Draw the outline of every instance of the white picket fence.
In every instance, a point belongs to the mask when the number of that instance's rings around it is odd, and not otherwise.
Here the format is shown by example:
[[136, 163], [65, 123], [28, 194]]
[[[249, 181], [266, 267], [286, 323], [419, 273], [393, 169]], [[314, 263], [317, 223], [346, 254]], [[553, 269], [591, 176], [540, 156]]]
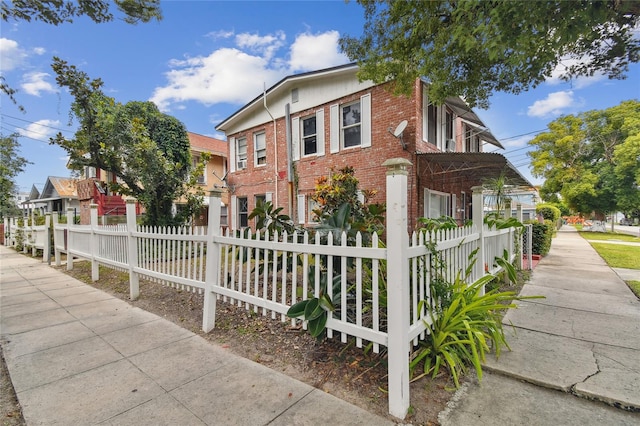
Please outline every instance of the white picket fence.
[[[430, 302], [430, 281], [435, 273], [449, 282], [468, 267], [473, 252], [478, 259], [466, 280], [471, 283], [485, 274], [500, 271], [493, 259], [507, 253], [511, 262], [520, 263], [523, 251], [514, 229], [494, 230], [483, 224], [481, 209], [474, 215], [474, 223], [482, 224], [435, 233], [415, 232], [410, 236], [407, 231], [407, 182], [406, 165], [403, 161], [389, 163], [387, 177], [387, 233], [386, 247], [375, 235], [367, 242], [360, 233], [351, 238], [344, 234], [336, 236], [308, 232], [281, 234], [222, 231], [220, 227], [220, 193], [212, 193], [209, 200], [209, 227], [151, 228], [136, 225], [133, 200], [127, 200], [127, 225], [98, 226], [97, 206], [91, 206], [91, 225], [73, 225], [71, 213], [66, 224], [53, 222], [56, 263], [60, 265], [60, 253], [67, 253], [67, 269], [73, 269], [73, 257], [91, 260], [93, 280], [99, 279], [99, 264], [129, 272], [132, 299], [139, 296], [139, 277], [194, 291], [204, 292], [203, 331], [214, 329], [217, 301], [227, 302], [283, 321], [300, 322], [285, 315], [288, 309], [297, 302], [319, 294], [323, 280], [327, 283], [326, 289], [336, 308], [326, 321], [327, 336], [346, 342], [353, 337], [358, 348], [369, 344], [376, 353], [382, 345], [388, 351], [389, 413], [403, 419], [409, 407], [409, 360], [411, 347], [427, 336], [429, 316], [420, 301]], [[482, 193], [479, 187], [472, 204], [482, 206]], [[438, 259], [438, 269], [431, 268]]]

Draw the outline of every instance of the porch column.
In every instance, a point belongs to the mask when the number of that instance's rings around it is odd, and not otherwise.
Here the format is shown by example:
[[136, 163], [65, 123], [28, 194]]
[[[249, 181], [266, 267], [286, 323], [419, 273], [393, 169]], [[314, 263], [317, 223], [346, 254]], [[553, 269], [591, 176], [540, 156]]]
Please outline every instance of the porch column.
[[407, 216], [408, 212], [407, 199], [407, 167], [411, 165], [410, 161], [404, 158], [387, 159], [382, 165], [386, 167], [387, 241], [387, 283], [388, 367], [389, 413], [398, 418], [404, 419], [407, 414], [410, 403], [409, 386], [409, 355], [410, 345], [408, 336], [410, 324], [409, 266], [407, 252], [409, 244], [409, 237], [407, 231]]

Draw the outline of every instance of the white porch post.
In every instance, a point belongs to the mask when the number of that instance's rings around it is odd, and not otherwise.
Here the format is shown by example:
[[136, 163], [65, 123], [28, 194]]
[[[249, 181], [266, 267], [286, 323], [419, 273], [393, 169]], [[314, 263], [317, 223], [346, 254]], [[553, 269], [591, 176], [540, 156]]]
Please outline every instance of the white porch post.
[[474, 186], [472, 189], [472, 220], [479, 234], [477, 258], [475, 266], [475, 280], [479, 279], [485, 275], [485, 254], [484, 245], [485, 247], [484, 232], [485, 227], [484, 220], [484, 211], [483, 188], [482, 186]]
[[209, 206], [207, 228], [207, 248], [205, 264], [206, 265], [205, 280], [205, 288], [203, 308], [203, 323], [202, 328], [204, 332], [209, 333], [215, 326], [216, 304], [216, 293], [213, 292], [213, 288], [219, 286], [220, 272], [220, 247], [218, 242], [214, 240], [220, 233], [221, 199], [221, 191], [216, 189], [209, 192]]
[[67, 269], [68, 271], [73, 269], [73, 257], [71, 253], [72, 243], [73, 238], [72, 237], [72, 228], [74, 224], [74, 219], [73, 208], [68, 207], [66, 216], [67, 220]]
[[136, 271], [138, 264], [137, 241], [136, 237], [132, 234], [137, 230], [135, 200], [134, 198], [126, 198], [127, 239], [128, 243], [128, 259], [130, 291], [130, 300], [136, 300], [139, 296], [140, 292], [139, 287], [139, 275]]
[[55, 265], [59, 267], [61, 264], [61, 254], [59, 248], [60, 245], [64, 245], [64, 240], [59, 242], [59, 235], [57, 231], [56, 233], [56, 228], [59, 222], [59, 212], [55, 212], [52, 217], [53, 224], [52, 227], [53, 236], [54, 252]]
[[389, 413], [398, 418], [404, 419], [407, 414], [410, 403], [409, 386], [409, 326], [410, 299], [409, 288], [409, 267], [407, 253], [409, 238], [407, 231], [407, 214], [408, 210], [407, 201], [407, 167], [412, 164], [409, 160], [402, 158], [387, 159], [383, 164], [387, 169], [386, 173], [387, 235], [387, 303], [388, 337], [388, 367]]
[[97, 281], [99, 278], [99, 264], [96, 258], [99, 248], [99, 238], [95, 232], [98, 225], [98, 204], [90, 204], [90, 224], [91, 228], [90, 241], [91, 255], [92, 277], [92, 281]]
[[44, 232], [43, 253], [43, 257], [42, 261], [50, 264], [51, 254], [50, 255], [51, 247], [51, 213], [45, 213], [45, 228]]

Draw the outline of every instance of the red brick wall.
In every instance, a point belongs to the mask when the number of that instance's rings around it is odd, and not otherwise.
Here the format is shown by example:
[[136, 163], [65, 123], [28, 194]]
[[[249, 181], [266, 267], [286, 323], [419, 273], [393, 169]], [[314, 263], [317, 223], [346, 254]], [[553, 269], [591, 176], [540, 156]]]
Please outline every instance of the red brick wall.
[[[274, 163], [274, 126], [271, 122], [228, 136], [238, 138], [247, 137], [247, 169], [230, 173], [228, 180], [231, 194], [240, 197], [248, 197], [249, 213], [255, 206], [254, 195], [274, 192], [273, 203], [283, 207], [284, 211], [293, 217], [297, 215], [296, 195], [313, 193], [316, 179], [321, 176], [329, 175], [332, 167], [338, 169], [348, 165], [353, 167], [360, 182], [360, 189], [374, 189], [379, 191], [370, 201], [385, 203], [386, 168], [381, 165], [386, 159], [400, 157], [406, 158], [416, 165], [415, 150], [433, 149], [433, 145], [422, 142], [422, 105], [421, 84], [417, 81], [416, 88], [418, 95], [404, 96], [396, 96], [387, 91], [388, 85], [376, 86], [366, 90], [306, 111], [302, 111], [292, 114], [292, 118], [308, 116], [320, 108], [324, 108], [325, 124], [324, 134], [325, 146], [325, 156], [304, 157], [294, 162], [297, 173], [297, 193], [294, 191], [291, 211], [288, 210], [287, 157], [285, 119], [277, 119], [277, 167]], [[371, 93], [371, 116], [372, 146], [364, 148], [358, 147], [342, 150], [338, 153], [330, 154], [330, 105], [337, 103], [343, 104], [358, 99], [366, 93]], [[409, 172], [408, 186], [409, 226], [412, 230], [415, 225], [415, 218], [422, 215], [423, 205], [417, 186], [426, 184], [416, 178], [415, 167], [411, 166]], [[258, 167], [254, 166], [253, 133], [265, 130], [267, 145], [267, 165]], [[402, 120], [407, 120], [408, 124], [403, 134], [403, 139], [407, 146], [406, 151], [402, 147], [400, 141], [390, 133]], [[230, 206], [230, 216], [236, 213], [231, 211], [236, 206]]]

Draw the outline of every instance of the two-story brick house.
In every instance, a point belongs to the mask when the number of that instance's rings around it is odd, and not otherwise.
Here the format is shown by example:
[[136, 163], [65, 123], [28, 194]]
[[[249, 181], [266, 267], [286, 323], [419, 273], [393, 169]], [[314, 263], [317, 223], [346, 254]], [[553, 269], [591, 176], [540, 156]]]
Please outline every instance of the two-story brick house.
[[376, 85], [370, 81], [359, 81], [356, 75], [358, 68], [354, 63], [313, 72], [286, 77], [219, 124], [216, 129], [226, 134], [229, 148], [229, 172], [227, 183], [230, 194], [230, 224], [233, 229], [250, 225], [247, 217], [260, 199], [272, 201], [274, 205], [285, 207], [285, 211], [299, 224], [309, 224], [312, 219], [311, 211], [314, 206], [310, 198], [318, 177], [329, 175], [331, 168], [353, 167], [361, 188], [379, 190], [371, 202], [385, 202], [385, 168], [381, 165], [386, 159], [402, 157], [410, 161], [408, 194], [410, 227], [415, 227], [417, 217], [453, 216], [460, 220], [470, 217], [471, 188], [482, 183], [483, 178], [498, 176], [503, 170], [514, 183], [530, 185], [501, 154], [482, 153], [484, 144], [503, 147], [473, 111], [460, 98], [450, 98], [443, 106], [429, 103], [427, 82], [417, 80], [410, 96], [396, 96], [391, 93], [389, 84]]

